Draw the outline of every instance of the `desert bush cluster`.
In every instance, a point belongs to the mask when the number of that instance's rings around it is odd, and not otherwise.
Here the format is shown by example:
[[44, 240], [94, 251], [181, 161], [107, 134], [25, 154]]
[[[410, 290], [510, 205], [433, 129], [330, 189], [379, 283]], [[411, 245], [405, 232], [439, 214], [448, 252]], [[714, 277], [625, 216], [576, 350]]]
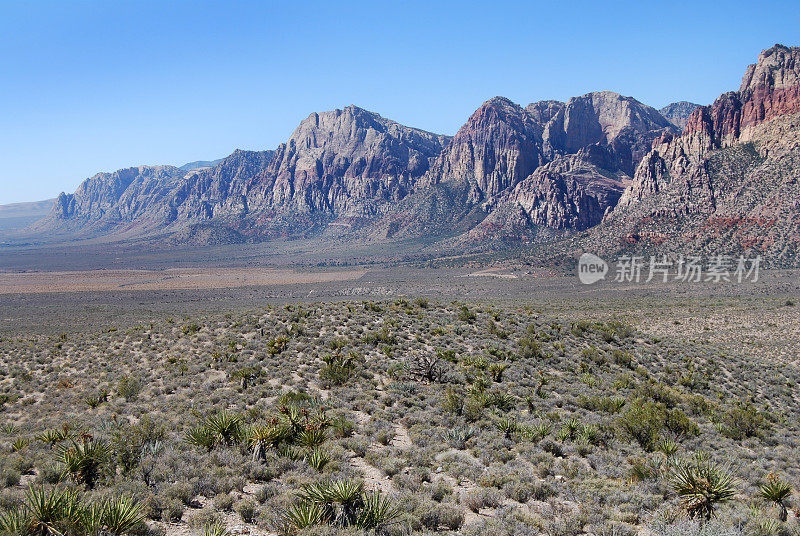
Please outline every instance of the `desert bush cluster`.
[[18, 333], [0, 340], [0, 531], [9, 534], [65, 535], [126, 534], [400, 534], [446, 532], [467, 534], [622, 535], [759, 535], [800, 533], [795, 489], [799, 476], [797, 369], [753, 355], [734, 354], [707, 343], [654, 337], [612, 317], [602, 320], [550, 316], [529, 307], [456, 302], [440, 303], [421, 298], [374, 302], [349, 301], [266, 306], [262, 310], [189, 318], [164, 318], [145, 325], [121, 326], [96, 333]]

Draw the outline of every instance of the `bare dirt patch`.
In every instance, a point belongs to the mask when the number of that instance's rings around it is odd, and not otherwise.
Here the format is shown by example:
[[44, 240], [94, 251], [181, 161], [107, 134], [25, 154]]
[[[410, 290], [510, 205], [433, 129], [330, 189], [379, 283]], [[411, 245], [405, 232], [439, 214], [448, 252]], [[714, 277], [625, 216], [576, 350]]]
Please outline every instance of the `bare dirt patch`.
[[199, 269], [135, 270], [104, 270], [14, 273], [0, 273], [0, 294], [27, 294], [32, 293], [137, 290], [203, 290], [207, 289], [336, 282], [359, 279], [365, 274], [365, 270], [317, 271], [300, 271], [288, 269], [250, 268], [204, 268]]

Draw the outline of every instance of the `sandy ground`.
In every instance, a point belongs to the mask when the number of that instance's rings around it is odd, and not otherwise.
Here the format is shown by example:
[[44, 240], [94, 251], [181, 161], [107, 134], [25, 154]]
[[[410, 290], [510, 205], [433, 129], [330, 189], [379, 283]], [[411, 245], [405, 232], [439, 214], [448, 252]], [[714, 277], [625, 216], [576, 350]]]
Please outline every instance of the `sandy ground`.
[[362, 270], [326, 271], [317, 272], [286, 269], [252, 268], [235, 268], [171, 269], [154, 271], [148, 270], [103, 270], [48, 272], [0, 273], [0, 294], [18, 294], [58, 292], [107, 291], [118, 290], [202, 290], [206, 289], [335, 282], [360, 279], [366, 272]]

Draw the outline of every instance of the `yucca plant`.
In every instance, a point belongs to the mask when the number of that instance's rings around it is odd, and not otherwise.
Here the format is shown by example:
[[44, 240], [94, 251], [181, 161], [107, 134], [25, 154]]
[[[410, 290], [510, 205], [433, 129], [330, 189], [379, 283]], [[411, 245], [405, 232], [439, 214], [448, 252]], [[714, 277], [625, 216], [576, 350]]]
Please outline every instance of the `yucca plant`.
[[564, 437], [558, 439], [573, 441], [576, 439], [581, 429], [581, 424], [576, 418], [572, 417], [561, 427], [560, 434]]
[[703, 520], [710, 520], [714, 515], [716, 505], [724, 503], [733, 498], [736, 492], [735, 479], [728, 466], [719, 466], [704, 456], [696, 456], [692, 461], [678, 461], [674, 463], [670, 478], [673, 488], [681, 499], [684, 507], [691, 518], [699, 518]]
[[217, 521], [213, 523], [206, 523], [203, 527], [202, 536], [230, 536], [230, 532], [224, 524], [220, 521]]
[[82, 441], [72, 441], [70, 446], [62, 447], [60, 461], [63, 467], [63, 475], [70, 475], [76, 483], [83, 485], [88, 489], [93, 489], [97, 481], [102, 475], [106, 463], [109, 458], [110, 452], [108, 447], [104, 442], [87, 438]]
[[199, 424], [186, 431], [183, 439], [189, 444], [203, 448], [210, 452], [217, 442], [217, 438], [213, 431], [212, 431], [203, 424]]
[[791, 495], [792, 489], [791, 485], [787, 482], [781, 480], [777, 475], [770, 473], [767, 477], [767, 482], [760, 487], [759, 494], [761, 498], [776, 505], [779, 509], [779, 519], [783, 522], [787, 521], [788, 513], [784, 501]]
[[389, 524], [399, 516], [400, 512], [396, 507], [392, 505], [388, 498], [382, 495], [379, 491], [375, 491], [363, 495], [363, 502], [362, 507], [353, 525], [362, 530], [370, 530], [377, 531]]
[[84, 510], [83, 517], [84, 531], [89, 535], [123, 535], [136, 531], [144, 521], [144, 517], [141, 512], [140, 506], [131, 499], [123, 497], [113, 497], [92, 505]]
[[60, 443], [72, 437], [72, 433], [68, 425], [66, 425], [61, 429], [56, 429], [48, 430], [36, 436], [36, 440], [49, 445], [51, 448]]
[[[324, 506], [303, 501], [292, 505], [281, 515], [281, 520], [286, 527], [295, 530], [300, 530], [327, 522], [326, 513]], [[284, 529], [280, 531], [284, 534], [292, 534], [290, 530]]]
[[255, 425], [249, 428], [248, 435], [248, 442], [252, 451], [252, 457], [253, 461], [264, 461], [267, 449], [276, 447], [280, 442], [286, 438], [286, 429], [282, 427], [273, 425]]
[[549, 424], [545, 423], [541, 423], [534, 427], [533, 430], [535, 435], [539, 440], [543, 439], [548, 436], [551, 432], [551, 428]]
[[83, 524], [84, 510], [75, 492], [54, 489], [46, 490], [41, 487], [36, 488], [30, 487], [26, 493], [24, 502], [20, 507], [5, 514], [0, 518], [0, 528], [4, 534], [24, 536], [61, 536], [68, 533], [82, 531]]
[[506, 417], [499, 420], [496, 425], [499, 430], [503, 432], [505, 439], [510, 439], [515, 432], [517, 431], [518, 425], [516, 420], [510, 417]]
[[241, 416], [225, 410], [222, 410], [207, 417], [204, 423], [207, 428], [217, 436], [219, 442], [227, 445], [231, 445], [237, 442], [241, 439], [242, 429], [242, 421]]
[[29, 515], [23, 508], [16, 508], [5, 512], [0, 517], [0, 534], [7, 536], [24, 536], [29, 534], [31, 522]]
[[446, 443], [453, 448], [460, 450], [463, 450], [466, 446], [466, 442], [475, 435], [474, 429], [468, 426], [463, 427], [457, 426], [447, 430], [443, 434], [443, 438]]
[[663, 439], [656, 444], [656, 450], [660, 452], [668, 458], [672, 458], [676, 453], [678, 449], [678, 444], [674, 441], [670, 439]]
[[304, 458], [307, 463], [316, 470], [321, 472], [326, 465], [330, 462], [330, 456], [324, 451], [320, 448], [315, 448], [310, 450], [306, 453]]
[[580, 439], [581, 439], [592, 445], [598, 445], [601, 441], [600, 432], [596, 425], [590, 424], [581, 425], [578, 435]]
[[492, 405], [499, 410], [504, 411], [509, 411], [516, 406], [516, 400], [512, 394], [500, 392], [497, 392], [492, 394], [489, 398], [488, 402]]
[[296, 443], [302, 446], [309, 448], [317, 447], [327, 440], [327, 435], [324, 429], [318, 428], [312, 428], [301, 431], [296, 438]]
[[12, 442], [11, 448], [12, 452], [18, 452], [22, 450], [30, 444], [30, 439], [27, 437], [19, 437]]
[[488, 371], [494, 382], [501, 382], [503, 374], [507, 370], [509, 365], [506, 363], [493, 363], [488, 366]]
[[0, 432], [6, 435], [11, 435], [16, 434], [17, 430], [16, 426], [12, 423], [3, 423], [0, 427]]
[[333, 504], [334, 510], [334, 524], [344, 527], [352, 525], [357, 518], [358, 510], [363, 505], [363, 483], [349, 480], [339, 480], [328, 483], [328, 492], [330, 500]]
[[282, 444], [278, 446], [277, 451], [278, 455], [292, 460], [297, 461], [303, 459], [304, 455], [301, 449], [287, 444]]

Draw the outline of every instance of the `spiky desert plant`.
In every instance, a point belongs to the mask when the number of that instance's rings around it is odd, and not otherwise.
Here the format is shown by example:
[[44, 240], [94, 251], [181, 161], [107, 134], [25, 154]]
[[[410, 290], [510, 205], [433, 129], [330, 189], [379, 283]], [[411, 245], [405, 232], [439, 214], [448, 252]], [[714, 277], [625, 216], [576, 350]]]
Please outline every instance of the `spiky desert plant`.
[[330, 462], [330, 456], [324, 451], [320, 448], [313, 448], [307, 452], [304, 458], [306, 462], [312, 467], [318, 471], [322, 471], [325, 466]]
[[249, 428], [248, 435], [248, 442], [252, 451], [252, 457], [253, 461], [264, 461], [267, 449], [275, 447], [286, 437], [286, 429], [282, 427], [273, 425], [255, 425]]
[[488, 401], [488, 403], [492, 405], [498, 409], [502, 411], [509, 411], [516, 406], [516, 400], [512, 394], [502, 392], [498, 392], [492, 394]]
[[506, 417], [499, 420], [496, 425], [499, 430], [503, 432], [505, 439], [510, 439], [515, 432], [517, 431], [518, 425], [516, 420], [510, 417]]
[[548, 436], [551, 432], [551, 428], [549, 424], [545, 423], [541, 423], [535, 426], [534, 426], [533, 430], [535, 435], [539, 440], [543, 439]]
[[25, 494], [25, 501], [20, 507], [5, 514], [0, 518], [0, 529], [4, 534], [24, 536], [61, 536], [68, 533], [82, 531], [83, 526], [84, 510], [75, 492], [54, 489], [46, 490], [42, 487], [30, 487]]
[[565, 423], [561, 428], [560, 433], [566, 440], [573, 441], [576, 439], [581, 429], [581, 423], [575, 418], [573, 417], [568, 420]]
[[221, 410], [205, 418], [204, 424], [210, 431], [216, 435], [219, 442], [228, 445], [234, 444], [240, 440], [243, 430], [241, 416], [225, 410]]
[[494, 382], [501, 382], [504, 373], [508, 368], [508, 363], [493, 363], [488, 366], [488, 371]]
[[184, 436], [184, 440], [189, 444], [203, 448], [210, 452], [216, 444], [217, 440], [216, 434], [203, 424], [201, 423], [187, 430]]
[[119, 535], [127, 534], [133, 532], [143, 524], [144, 518], [139, 505], [129, 498], [123, 497], [116, 497], [105, 500], [101, 504], [101, 521], [104, 532], [108, 534]]
[[585, 424], [581, 426], [578, 435], [580, 439], [584, 440], [588, 443], [592, 445], [596, 445], [600, 443], [601, 439], [600, 432], [597, 426], [592, 424]]
[[363, 482], [345, 479], [341, 480], [317, 482], [304, 486], [299, 495], [301, 501], [316, 504], [324, 507], [327, 519], [333, 524], [343, 527], [350, 526], [355, 522], [359, 510], [363, 503]]
[[[327, 522], [325, 506], [308, 502], [302, 501], [288, 507], [281, 517], [282, 525], [295, 531], [322, 524]], [[292, 531], [284, 529], [280, 532], [292, 534]]]
[[468, 426], [458, 426], [447, 430], [443, 433], [442, 437], [447, 444], [453, 448], [460, 450], [464, 449], [467, 441], [475, 435], [474, 429]]
[[300, 432], [296, 438], [296, 443], [307, 448], [311, 448], [319, 446], [327, 440], [327, 435], [324, 429], [318, 428], [310, 428]]
[[355, 521], [357, 517], [359, 509], [363, 504], [363, 483], [350, 480], [339, 480], [328, 483], [328, 492], [334, 511], [334, 524], [344, 527], [352, 525]]
[[714, 515], [716, 505], [724, 503], [733, 498], [736, 492], [735, 478], [727, 465], [720, 466], [704, 456], [697, 456], [692, 460], [674, 462], [670, 477], [673, 488], [680, 498], [687, 513], [692, 518], [699, 518], [703, 520], [710, 520]]
[[399, 510], [390, 502], [388, 498], [382, 495], [380, 491], [377, 491], [364, 494], [362, 500], [363, 504], [353, 525], [359, 529], [370, 531], [378, 531], [395, 520], [400, 514]]
[[39, 434], [35, 437], [37, 440], [50, 446], [51, 448], [60, 443], [72, 437], [72, 433], [68, 425], [66, 425], [60, 429], [54, 429], [48, 430]]
[[97, 481], [102, 475], [105, 465], [109, 458], [110, 452], [108, 446], [102, 441], [86, 438], [81, 441], [72, 441], [69, 446], [62, 447], [59, 460], [63, 467], [63, 476], [70, 475], [76, 483], [83, 485], [88, 489], [93, 489]]
[[206, 523], [203, 527], [202, 536], [230, 536], [230, 532], [224, 524], [220, 521], [217, 521], [213, 523]]
[[770, 473], [767, 477], [767, 482], [760, 487], [759, 493], [760, 497], [767, 501], [772, 503], [779, 507], [779, 519], [783, 522], [787, 521], [788, 513], [784, 501], [791, 495], [792, 489], [790, 484], [780, 479], [777, 475]]
[[663, 439], [656, 444], [656, 450], [663, 454], [668, 458], [672, 458], [676, 453], [678, 449], [678, 444], [674, 441], [670, 439]]
[[27, 437], [19, 437], [12, 442], [11, 448], [12, 452], [18, 452], [22, 450], [30, 444], [30, 439]]
[[29, 533], [30, 525], [30, 519], [26, 511], [21, 508], [15, 508], [5, 512], [0, 517], [0, 534], [7, 536], [24, 536]]

